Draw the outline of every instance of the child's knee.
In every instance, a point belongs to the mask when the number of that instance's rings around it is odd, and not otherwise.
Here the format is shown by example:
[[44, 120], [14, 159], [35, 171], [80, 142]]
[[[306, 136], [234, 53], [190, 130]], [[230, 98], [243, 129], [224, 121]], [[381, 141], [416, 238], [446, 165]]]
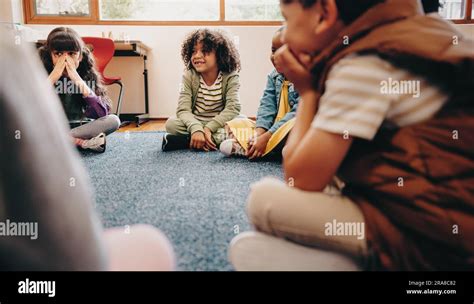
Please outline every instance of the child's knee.
[[108, 114], [108, 118], [110, 122], [111, 129], [113, 129], [112, 133], [113, 132], [119, 129], [121, 124], [121, 122], [118, 116], [114, 114], [110, 114], [109, 116]]
[[103, 129], [100, 131], [108, 135], [116, 131], [120, 128], [121, 123], [119, 118], [115, 115], [114, 114], [110, 114], [99, 119], [103, 120]]
[[178, 135], [182, 132], [179, 131], [182, 129], [182, 123], [178, 118], [174, 117], [170, 117], [166, 122], [165, 124], [165, 128], [166, 132], [171, 134], [174, 135]]
[[258, 182], [251, 185], [251, 189], [247, 205], [247, 213], [249, 218], [258, 230], [267, 231], [271, 230], [268, 224], [269, 220], [268, 216], [270, 211], [277, 200], [275, 195], [281, 187], [285, 187], [284, 183], [276, 179], [267, 177], [263, 179]]

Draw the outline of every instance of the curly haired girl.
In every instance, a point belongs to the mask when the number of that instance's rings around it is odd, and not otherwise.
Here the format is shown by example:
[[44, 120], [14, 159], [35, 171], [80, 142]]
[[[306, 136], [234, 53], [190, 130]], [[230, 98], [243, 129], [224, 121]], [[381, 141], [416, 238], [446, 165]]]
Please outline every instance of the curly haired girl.
[[166, 124], [167, 133], [163, 138], [162, 151], [168, 151], [187, 148], [208, 151], [214, 151], [225, 138], [224, 124], [239, 115], [241, 107], [239, 99], [239, 90], [240, 84], [239, 80], [240, 62], [238, 51], [230, 38], [222, 32], [208, 29], [198, 29], [189, 34], [183, 43], [181, 53], [183, 61], [186, 67], [186, 71], [183, 77], [176, 117], [169, 118]]

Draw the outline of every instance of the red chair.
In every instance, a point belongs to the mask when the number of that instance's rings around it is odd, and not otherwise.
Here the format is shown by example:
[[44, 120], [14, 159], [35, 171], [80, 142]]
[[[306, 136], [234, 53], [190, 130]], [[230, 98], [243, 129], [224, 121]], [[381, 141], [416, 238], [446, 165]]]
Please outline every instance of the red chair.
[[108, 77], [104, 75], [104, 71], [106, 67], [112, 58], [115, 52], [115, 46], [113, 40], [108, 38], [92, 37], [82, 37], [84, 42], [91, 50], [95, 60], [97, 69], [100, 74], [102, 78], [103, 83], [106, 85], [118, 84], [120, 87], [120, 89], [117, 107], [116, 115], [120, 117], [121, 108], [123, 96], [123, 85], [121, 81], [121, 77]]

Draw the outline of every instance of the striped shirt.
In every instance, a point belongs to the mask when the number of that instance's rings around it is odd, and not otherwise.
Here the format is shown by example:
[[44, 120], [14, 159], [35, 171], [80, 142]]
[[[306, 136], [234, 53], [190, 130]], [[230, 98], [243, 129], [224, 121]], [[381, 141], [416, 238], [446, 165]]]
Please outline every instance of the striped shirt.
[[401, 127], [421, 122], [430, 118], [443, 106], [449, 97], [422, 77], [414, 75], [406, 70], [400, 69], [375, 55], [351, 55], [344, 58], [334, 65], [328, 75], [325, 92], [321, 97], [318, 111], [312, 123], [312, 127], [324, 130], [333, 133], [347, 135], [369, 140], [373, 139], [382, 124], [386, 121]]
[[225, 107], [224, 102], [222, 96], [222, 81], [223, 77], [220, 71], [219, 74], [214, 84], [210, 86], [207, 85], [201, 75], [200, 78], [200, 84], [199, 88], [196, 102], [194, 107], [193, 112], [196, 118], [202, 122], [208, 122], [220, 113]]

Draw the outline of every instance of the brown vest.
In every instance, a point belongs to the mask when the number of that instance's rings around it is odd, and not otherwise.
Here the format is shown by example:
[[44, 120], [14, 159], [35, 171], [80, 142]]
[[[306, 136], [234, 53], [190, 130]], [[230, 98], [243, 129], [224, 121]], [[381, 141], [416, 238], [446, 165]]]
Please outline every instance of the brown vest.
[[[474, 42], [466, 39], [452, 25], [438, 17], [423, 14], [418, 0], [389, 0], [370, 10], [343, 30], [337, 40], [314, 59], [312, 73], [316, 75], [315, 84], [320, 94], [324, 94], [324, 85], [330, 68], [342, 58], [352, 53], [375, 54], [401, 68], [407, 69], [426, 78], [443, 89], [451, 97], [447, 104], [432, 120], [401, 128], [383, 127], [372, 142], [356, 139], [338, 174], [346, 182], [345, 194], [358, 203], [364, 213], [371, 256], [369, 269], [404, 270], [474, 270]], [[349, 45], [343, 44], [348, 37]]]

